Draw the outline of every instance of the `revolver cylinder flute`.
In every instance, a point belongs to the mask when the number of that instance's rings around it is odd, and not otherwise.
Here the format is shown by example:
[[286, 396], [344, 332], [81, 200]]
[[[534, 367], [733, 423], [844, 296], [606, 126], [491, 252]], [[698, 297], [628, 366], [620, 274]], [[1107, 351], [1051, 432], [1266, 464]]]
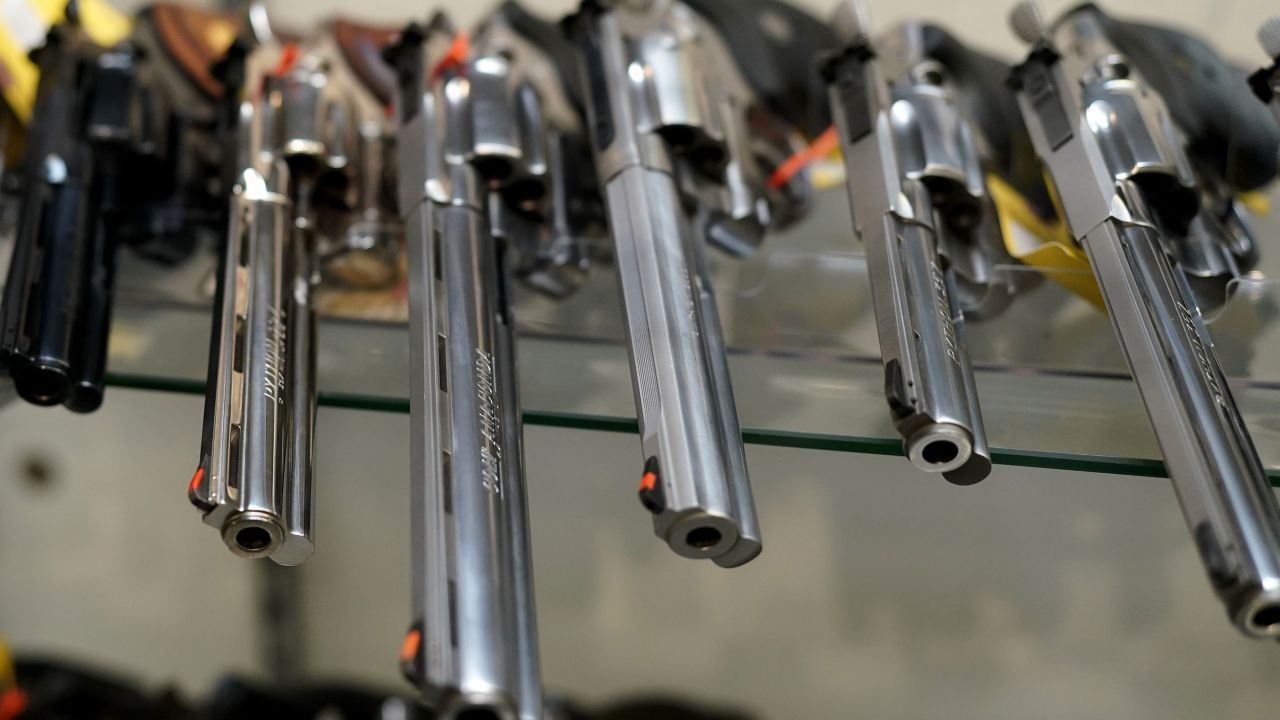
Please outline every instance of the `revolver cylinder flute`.
[[417, 620], [402, 651], [403, 669], [442, 718], [541, 719], [542, 699], [538, 666], [522, 444], [510, 293], [516, 243], [499, 238], [494, 228], [527, 226], [513, 219], [541, 205], [548, 195], [546, 139], [537, 91], [521, 81], [511, 56], [476, 47], [471, 55], [440, 52], [440, 43], [466, 43], [452, 36], [439, 16], [429, 31], [407, 30], [392, 56], [400, 74], [400, 200], [407, 231], [410, 299], [413, 574], [413, 603]]
[[826, 62], [825, 71], [830, 85], [831, 101], [848, 171], [848, 186], [855, 226], [864, 245], [885, 372], [885, 390], [895, 426], [903, 438], [908, 459], [921, 470], [942, 473], [949, 482], [968, 486], [988, 476], [991, 464], [972, 371], [964, 341], [962, 311], [956, 299], [956, 281], [950, 258], [964, 254], [977, 233], [993, 231], [993, 223], [981, 221], [988, 202], [973, 129], [957, 104], [946, 67], [922, 56], [922, 26], [906, 25], [893, 52], [879, 54], [869, 39], [861, 3], [852, 3], [847, 17], [855, 22], [850, 46]]
[[[769, 206], [755, 185], [745, 115], [750, 96], [726, 48], [711, 27], [687, 6], [670, 0], [645, 4], [586, 2], [570, 24], [582, 47], [582, 77], [590, 133], [613, 236], [645, 463], [639, 496], [654, 516], [654, 530], [678, 555], [709, 559], [726, 568], [744, 564], [760, 553], [762, 543], [749, 483], [720, 323], [711, 286], [705, 242], [742, 254], [757, 245], [769, 220]], [[690, 204], [702, 208], [693, 218], [686, 209]]]
[[1124, 55], [1108, 35], [1109, 20], [1093, 5], [1070, 12], [1047, 34], [1033, 6], [1024, 4], [1013, 13], [1014, 30], [1033, 47], [1027, 60], [1013, 71], [1018, 100], [1036, 149], [1055, 186], [1070, 229], [1087, 254], [1148, 413], [1185, 516], [1210, 579], [1235, 625], [1248, 636], [1280, 637], [1280, 509], [1222, 370], [1178, 255], [1179, 229], [1189, 227], [1187, 213], [1206, 214], [1182, 135], [1161, 96], [1147, 83], [1134, 58]]

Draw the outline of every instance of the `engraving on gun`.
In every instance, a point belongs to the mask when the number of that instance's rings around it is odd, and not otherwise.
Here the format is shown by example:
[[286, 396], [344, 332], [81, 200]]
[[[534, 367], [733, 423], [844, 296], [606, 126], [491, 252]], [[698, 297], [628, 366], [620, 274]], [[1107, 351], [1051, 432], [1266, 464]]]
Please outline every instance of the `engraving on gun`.
[[[1112, 21], [1091, 5], [1068, 12], [1053, 28], [1023, 27], [1022, 38], [1033, 45], [1027, 60], [1015, 69], [1013, 83], [1036, 150], [1054, 184], [1075, 240], [1086, 250], [1120, 342], [1143, 399], [1185, 517], [1209, 575], [1236, 627], [1254, 637], [1280, 637], [1280, 509], [1217, 358], [1189, 279], [1198, 273], [1181, 262], [1190, 256], [1183, 246], [1192, 241], [1228, 259], [1238, 230], [1212, 221], [1221, 180], [1188, 157], [1188, 142], [1158, 92], [1145, 81], [1135, 59], [1122, 54], [1107, 34]], [[1031, 83], [1048, 82], [1078, 131], [1065, 139], [1044, 117], [1035, 98], [1046, 94]]]
[[824, 71], [848, 170], [848, 187], [855, 229], [865, 249], [886, 379], [886, 399], [909, 460], [921, 470], [940, 473], [952, 483], [968, 485], [986, 478], [991, 466], [973, 375], [963, 341], [964, 312], [955, 296], [960, 259], [993, 242], [980, 234], [998, 232], [991, 218], [980, 159], [968, 118], [960, 111], [946, 67], [922, 55], [922, 26], [909, 23], [897, 29], [876, 48], [868, 40], [865, 7], [853, 2], [854, 13], [836, 25], [855, 29], [847, 47], [826, 61]]
[[1198, 310], [1195, 314], [1185, 306], [1181, 300], [1175, 300], [1186, 336], [1192, 345], [1196, 361], [1202, 374], [1203, 379], [1210, 390], [1215, 403], [1224, 408], [1230, 408], [1223, 387], [1220, 383], [1215, 370], [1216, 361], [1211, 353], [1211, 349], [1206, 347], [1205, 343], [1206, 339], [1201, 336], [1198, 319], [1199, 315]]
[[947, 301], [948, 294], [946, 281], [940, 266], [936, 261], [929, 264], [932, 270], [934, 298], [941, 326], [943, 330], [945, 348], [948, 358], [959, 367], [961, 364], [959, 346], [953, 322], [951, 306]]
[[264, 395], [269, 401], [276, 402], [282, 394], [285, 382], [284, 373], [284, 348], [287, 342], [288, 325], [284, 310], [273, 307], [268, 309], [266, 320], [264, 370], [268, 379], [263, 386]]
[[501, 495], [502, 457], [502, 422], [499, 406], [493, 358], [491, 354], [477, 348], [475, 352], [475, 386], [477, 401], [479, 423], [483, 440], [480, 449], [480, 458], [482, 478], [481, 484], [487, 490], [495, 495]]
[[755, 101], [723, 42], [707, 22], [682, 3], [662, 0], [644, 5], [585, 3], [569, 24], [581, 47], [581, 88], [590, 126], [595, 128], [597, 172], [603, 185], [627, 321], [625, 325], [646, 468], [640, 490], [641, 501], [654, 515], [654, 530], [676, 553], [689, 558], [707, 558], [726, 568], [744, 564], [760, 553], [760, 539], [704, 244], [709, 242], [731, 253], [744, 254], [757, 246], [772, 215], [762, 170], [748, 149], [747, 109]]

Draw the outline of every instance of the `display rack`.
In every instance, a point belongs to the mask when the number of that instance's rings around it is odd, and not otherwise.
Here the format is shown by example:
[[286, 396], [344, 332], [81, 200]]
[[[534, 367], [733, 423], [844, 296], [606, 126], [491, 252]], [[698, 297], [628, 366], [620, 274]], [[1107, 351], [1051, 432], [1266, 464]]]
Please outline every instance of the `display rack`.
[[[759, 255], [746, 260], [719, 259], [716, 284], [745, 441], [754, 444], [886, 455], [901, 454], [901, 445], [888, 419], [865, 264], [851, 232], [843, 189], [820, 193], [807, 220], [768, 239]], [[1051, 281], [1036, 282], [1028, 268], [1010, 267], [1007, 272], [1027, 274], [1030, 284], [1001, 314], [968, 323], [967, 337], [996, 464], [1148, 476], [1166, 475], [1146, 414], [1104, 313]], [[638, 432], [613, 268], [603, 264], [593, 269], [584, 288], [571, 299], [557, 302], [522, 291], [517, 306], [521, 392], [526, 424], [611, 432]], [[177, 268], [158, 268], [132, 258], [122, 258], [109, 365], [109, 384], [118, 387], [202, 395], [208, 352], [213, 254], [206, 250]], [[1266, 263], [1280, 264], [1264, 250], [1264, 266], [1236, 284], [1229, 302], [1209, 313], [1210, 329], [1256, 444], [1274, 482], [1280, 483], [1280, 306], [1280, 283], [1270, 279]], [[326, 316], [319, 322], [319, 404], [383, 412], [408, 413], [408, 330], [402, 321]], [[1259, 218], [1256, 229], [1261, 239], [1280, 226], [1273, 218]], [[379, 313], [393, 318], [404, 310], [393, 306]]]

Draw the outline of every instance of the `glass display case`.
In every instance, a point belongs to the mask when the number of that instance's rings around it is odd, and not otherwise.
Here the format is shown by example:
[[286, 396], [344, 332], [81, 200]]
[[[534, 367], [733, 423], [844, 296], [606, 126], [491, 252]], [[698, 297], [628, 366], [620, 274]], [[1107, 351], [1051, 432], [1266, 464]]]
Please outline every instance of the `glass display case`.
[[[758, 256], [742, 261], [718, 257], [716, 285], [744, 437], [751, 444], [885, 455], [902, 454], [883, 401], [883, 381], [864, 261], [851, 231], [843, 188], [820, 193], [808, 218], [767, 241]], [[1025, 277], [1024, 290], [996, 316], [967, 323], [966, 334], [994, 459], [1000, 465], [1157, 476], [1165, 474], [1146, 415], [1105, 313], [1024, 265], [998, 269]], [[580, 293], [559, 302], [524, 291], [517, 305], [521, 389], [526, 425], [636, 433], [635, 413], [615, 277], [608, 264], [598, 264]], [[159, 269], [131, 260], [120, 273], [108, 381], [118, 387], [202, 394], [208, 354], [213, 255], [205, 252], [174, 269]], [[318, 358], [320, 405], [407, 414], [409, 365], [403, 293], [328, 297], [329, 314], [320, 321]], [[1235, 283], [1228, 300], [1207, 317], [1220, 356], [1265, 465], [1280, 480], [1280, 427], [1268, 420], [1280, 412], [1280, 283], [1267, 273], [1280, 259], [1264, 253], [1263, 267]], [[1275, 217], [1256, 218], [1260, 238], [1280, 226]]]
[[[1105, 313], [1058, 282], [1020, 264], [998, 267], [1020, 290], [1009, 305], [964, 327], [996, 469], [976, 487], [956, 487], [912, 467], [890, 422], [865, 259], [852, 232], [845, 189], [819, 190], [805, 220], [768, 238], [750, 259], [714, 254], [715, 286], [765, 549], [759, 560], [731, 571], [677, 557], [658, 539], [634, 492], [642, 461], [617, 279], [607, 257], [597, 257], [582, 290], [558, 301], [517, 286], [518, 357], [541, 659], [548, 696], [600, 710], [627, 699], [693, 702], [724, 718], [1078, 718], [1082, 717], [1271, 718], [1280, 702], [1280, 657], [1273, 643], [1246, 640], [1230, 625], [1206, 578], [1170, 484], [1143, 405]], [[90, 416], [28, 406], [0, 391], [0, 638], [26, 653], [68, 657], [193, 696], [206, 694], [230, 674], [276, 684], [337, 681], [409, 694], [395, 656], [410, 620], [409, 358], [406, 291], [321, 293], [317, 356], [319, 405], [315, 442], [316, 554], [297, 569], [235, 558], [183, 493], [198, 457], [217, 258], [213, 247], [203, 247], [181, 264], [164, 268], [120, 252], [105, 406]], [[1280, 485], [1280, 283], [1280, 215], [1261, 212], [1253, 219], [1263, 258], [1206, 316], [1220, 358], [1272, 484]], [[1088, 270], [1061, 270], [1055, 280], [1091, 282]], [[974, 12], [955, 27], [998, 24]], [[0, 232], [0, 284], [6, 249]]]

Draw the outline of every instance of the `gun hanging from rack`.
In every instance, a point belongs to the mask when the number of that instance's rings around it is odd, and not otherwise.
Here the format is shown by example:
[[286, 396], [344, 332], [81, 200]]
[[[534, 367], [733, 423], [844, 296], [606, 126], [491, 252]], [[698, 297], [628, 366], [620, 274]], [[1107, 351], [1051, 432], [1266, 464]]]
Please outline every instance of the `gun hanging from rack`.
[[591, 168], [578, 165], [586, 157], [579, 114], [562, 86], [564, 53], [555, 29], [506, 2], [471, 40], [438, 15], [427, 29], [411, 27], [388, 55], [400, 74], [400, 206], [407, 229], [410, 297], [413, 574], [414, 622], [400, 654], [404, 673], [441, 717], [542, 718], [543, 704], [537, 648], [511, 297], [514, 278], [556, 298], [575, 291], [586, 269], [585, 243], [601, 211], [592, 208]]
[[37, 405], [63, 405], [77, 412], [93, 412], [102, 403], [117, 248], [125, 244], [152, 260], [170, 263], [186, 258], [212, 217], [211, 194], [204, 183], [218, 160], [210, 151], [214, 102], [190, 77], [164, 60], [165, 24], [186, 11], [160, 4], [141, 15], [129, 37], [111, 48], [96, 45], [81, 26], [76, 3], [69, 3], [65, 21], [53, 26], [43, 47], [35, 53], [40, 75], [34, 113], [26, 135], [25, 158], [13, 177], [19, 199], [19, 211], [0, 317], [0, 366], [11, 375], [18, 394]]
[[967, 486], [987, 477], [992, 467], [972, 369], [964, 339], [964, 310], [957, 292], [962, 269], [979, 264], [989, 274], [992, 256], [1003, 252], [977, 144], [977, 129], [960, 104], [951, 69], [926, 54], [926, 27], [909, 23], [880, 43], [872, 43], [864, 2], [852, 0], [841, 5], [837, 29], [850, 43], [825, 63], [832, 107], [848, 172], [848, 188], [855, 226], [865, 248], [885, 375], [885, 390], [891, 414], [911, 462], [924, 471], [942, 473], [949, 482]]
[[[739, 2], [658, 0], [644, 5], [588, 0], [565, 23], [580, 48], [582, 89], [591, 143], [611, 225], [645, 462], [638, 494], [653, 517], [655, 531], [679, 556], [710, 559], [724, 567], [743, 565], [760, 553], [761, 543], [710, 272], [707, 243], [736, 256], [752, 253], [768, 228], [796, 218], [808, 193], [803, 175], [778, 188], [769, 187], [770, 161], [792, 155], [797, 122], [785, 123], [775, 108], [786, 105], [787, 93], [803, 93], [808, 37], [803, 32], [822, 25], [781, 2]], [[786, 48], [767, 36], [757, 23], [743, 21], [765, 11], [792, 30]], [[791, 112], [806, 113], [808, 106], [798, 102]]]
[[1203, 43], [1173, 30], [1118, 21], [1089, 4], [1071, 11], [1046, 30], [1034, 5], [1022, 4], [1010, 16], [1015, 33], [1032, 47], [1027, 59], [1012, 74], [1019, 105], [1075, 240], [1086, 252], [1148, 413], [1188, 524], [1209, 577], [1237, 628], [1254, 637], [1280, 637], [1280, 509], [1214, 350], [1199, 307], [1226, 296], [1223, 286], [1252, 263], [1256, 247], [1231, 192], [1256, 187], [1274, 175], [1279, 132], [1264, 108], [1233, 89], [1244, 83], [1244, 72], [1226, 65]]
[[250, 558], [268, 557], [282, 565], [298, 565], [313, 553], [312, 453], [315, 412], [315, 320], [311, 297], [325, 260], [340, 268], [354, 251], [380, 259], [392, 257], [400, 248], [386, 171], [394, 137], [379, 94], [391, 97], [388, 67], [379, 79], [380, 47], [392, 37], [389, 32], [336, 21], [306, 42], [286, 42], [272, 34], [260, 6], [254, 5], [245, 24], [254, 34], [234, 43], [218, 70], [226, 89], [222, 124], [230, 191], [214, 316], [201, 457], [188, 489], [190, 499], [235, 555]]

